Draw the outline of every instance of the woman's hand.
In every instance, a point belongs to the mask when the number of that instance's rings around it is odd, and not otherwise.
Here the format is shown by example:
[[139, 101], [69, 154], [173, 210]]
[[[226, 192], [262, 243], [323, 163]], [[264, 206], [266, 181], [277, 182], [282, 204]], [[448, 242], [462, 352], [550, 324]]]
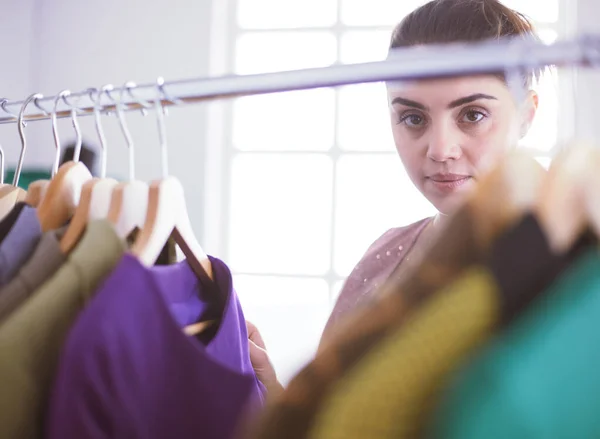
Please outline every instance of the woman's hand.
[[247, 330], [249, 339], [249, 345], [250, 357], [253, 368], [257, 377], [266, 388], [270, 396], [274, 396], [280, 393], [284, 389], [278, 381], [275, 370], [271, 362], [263, 339], [255, 325], [248, 321], [246, 321]]

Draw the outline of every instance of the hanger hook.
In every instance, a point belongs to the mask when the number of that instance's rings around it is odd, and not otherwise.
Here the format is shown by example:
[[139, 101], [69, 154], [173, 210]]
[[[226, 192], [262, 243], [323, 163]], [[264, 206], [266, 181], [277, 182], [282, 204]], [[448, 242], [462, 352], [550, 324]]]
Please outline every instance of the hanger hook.
[[26, 124], [24, 120], [25, 113], [26, 109], [30, 102], [34, 100], [43, 98], [43, 95], [39, 93], [34, 93], [26, 98], [22, 105], [18, 115], [17, 121], [17, 125], [21, 142], [21, 151], [13, 179], [13, 186], [18, 186], [24, 160], [24, 157], [27, 145], [24, 129]]
[[[90, 100], [93, 102], [94, 108], [95, 125], [102, 152], [101, 155], [101, 164], [100, 177], [104, 179], [106, 175], [107, 159], [107, 150], [106, 139], [101, 121], [101, 113], [104, 107], [100, 104], [101, 98], [107, 86], [103, 86], [99, 91], [97, 88], [89, 88], [88, 91]], [[96, 97], [94, 99], [94, 93]]]
[[[0, 144], [0, 184], [4, 184], [5, 172], [5, 156], [3, 147]], [[5, 98], [1, 98], [0, 101], [0, 108], [5, 112], [16, 119], [18, 119], [18, 115], [14, 115], [14, 114], [7, 110], [5, 106], [8, 101], [9, 100]]]
[[148, 101], [143, 100], [136, 96], [134, 94], [132, 90], [137, 88], [137, 83], [130, 81], [125, 84], [125, 89], [131, 98], [138, 104], [142, 107], [141, 110], [142, 115], [147, 116], [147, 110], [152, 109], [153, 105]]
[[131, 84], [130, 82], [126, 82], [120, 90], [118, 102], [112, 95], [113, 87], [110, 87], [105, 90], [106, 95], [115, 103], [115, 107], [121, 130], [125, 138], [128, 147], [129, 155], [129, 177], [130, 181], [133, 181], [135, 177], [135, 167], [134, 142], [125, 119], [125, 111], [123, 101], [123, 97], [124, 93]]
[[63, 90], [55, 96], [53, 104], [53, 110], [51, 113], [51, 120], [53, 136], [56, 150], [55, 154], [55, 158], [52, 169], [52, 176], [56, 175], [60, 161], [61, 147], [59, 134], [58, 129], [58, 121], [57, 110], [59, 101], [66, 95], [70, 94], [70, 90]]
[[49, 112], [40, 104], [39, 99], [42, 99], [37, 97], [33, 99], [33, 103], [35, 106], [37, 108], [43, 112], [44, 114], [44, 116], [49, 116], [52, 114]]
[[168, 154], [167, 137], [165, 116], [166, 114], [166, 109], [162, 102], [163, 98], [166, 98], [166, 94], [164, 90], [164, 80], [162, 77], [158, 77], [156, 82], [158, 95], [155, 101], [159, 137], [159, 141], [161, 157], [161, 167], [163, 180], [168, 176]]
[[73, 104], [67, 99], [71, 94], [69, 92], [62, 97], [63, 101], [66, 105], [70, 107], [70, 110], [72, 125], [76, 134], [76, 143], [74, 151], [73, 162], [79, 162], [82, 145], [83, 142], [82, 135], [78, 121], [77, 112], [80, 108]]

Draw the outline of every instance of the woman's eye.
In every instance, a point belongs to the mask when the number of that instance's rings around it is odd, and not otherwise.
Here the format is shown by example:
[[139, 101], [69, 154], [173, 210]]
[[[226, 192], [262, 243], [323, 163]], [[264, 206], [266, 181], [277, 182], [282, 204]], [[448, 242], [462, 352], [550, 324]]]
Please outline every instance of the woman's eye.
[[480, 111], [472, 110], [470, 110], [463, 114], [463, 122], [471, 123], [475, 123], [480, 122], [484, 117], [485, 119], [486, 115]]
[[423, 125], [425, 121], [423, 116], [416, 114], [409, 114], [404, 116], [400, 119], [400, 123], [404, 123], [406, 125], [410, 127], [417, 127]]

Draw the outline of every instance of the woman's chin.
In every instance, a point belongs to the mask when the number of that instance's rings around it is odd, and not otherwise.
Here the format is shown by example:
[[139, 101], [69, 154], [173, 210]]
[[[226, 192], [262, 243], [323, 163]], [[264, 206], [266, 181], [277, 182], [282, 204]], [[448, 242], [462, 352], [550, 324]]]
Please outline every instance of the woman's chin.
[[446, 194], [443, 196], [438, 196], [434, 198], [433, 197], [429, 199], [440, 214], [446, 215], [450, 215], [462, 206], [468, 198], [469, 191], [462, 191]]

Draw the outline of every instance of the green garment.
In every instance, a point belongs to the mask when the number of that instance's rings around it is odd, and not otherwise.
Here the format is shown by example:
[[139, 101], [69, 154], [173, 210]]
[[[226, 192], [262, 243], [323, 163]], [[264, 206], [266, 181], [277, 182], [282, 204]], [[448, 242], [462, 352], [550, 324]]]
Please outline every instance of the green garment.
[[548, 291], [456, 377], [432, 419], [429, 437], [449, 439], [564, 438], [600, 438], [600, 380], [597, 375], [600, 368], [600, 253], [595, 249], [588, 252], [577, 261], [550, 287]]
[[93, 294], [98, 285], [110, 272], [118, 262], [124, 251], [124, 245], [106, 220], [90, 222], [80, 242], [57, 272], [3, 322], [0, 329], [0, 438], [23, 439], [42, 438], [44, 414], [48, 403], [50, 389], [57, 367], [62, 346], [72, 325], [78, 314]]
[[[48, 180], [51, 178], [51, 174], [49, 170], [33, 169], [26, 170], [24, 169], [21, 173], [19, 180], [18, 186], [26, 190], [28, 189], [30, 183], [39, 180]], [[8, 184], [12, 184], [15, 170], [11, 169], [5, 173], [4, 183]]]

